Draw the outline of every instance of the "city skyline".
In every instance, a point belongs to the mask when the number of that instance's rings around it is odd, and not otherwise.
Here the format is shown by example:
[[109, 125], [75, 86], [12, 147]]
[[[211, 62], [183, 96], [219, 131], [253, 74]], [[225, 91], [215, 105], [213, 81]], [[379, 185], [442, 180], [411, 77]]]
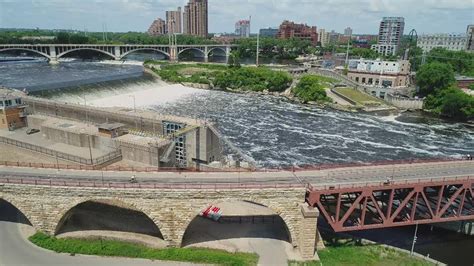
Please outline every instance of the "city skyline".
[[[404, 16], [407, 30], [415, 28], [419, 34], [426, 33], [465, 33], [466, 25], [474, 23], [474, 19], [471, 12], [473, 5], [470, 0], [456, 0], [426, 1], [422, 2], [403, 0], [392, 3], [386, 0], [364, 0], [348, 1], [336, 0], [330, 1], [310, 0], [286, 0], [278, 1], [248, 0], [244, 2], [235, 0], [229, 0], [224, 4], [217, 0], [209, 0], [209, 32], [213, 33], [232, 32], [236, 21], [244, 17], [252, 16], [252, 33], [256, 33], [259, 28], [276, 27], [285, 19], [292, 20], [298, 23], [305, 23], [329, 30], [333, 29], [342, 33], [347, 26], [351, 27], [355, 34], [377, 34], [378, 26], [383, 16]], [[0, 28], [31, 28], [54, 29], [67, 29], [95, 31], [102, 31], [102, 26], [105, 22], [109, 31], [136, 31], [145, 32], [152, 21], [159, 17], [164, 17], [167, 10], [174, 10], [178, 6], [184, 6], [188, 1], [164, 0], [87, 0], [79, 2], [71, 0], [34, 1], [30, 0], [0, 0]], [[345, 18], [339, 21], [338, 17]]]

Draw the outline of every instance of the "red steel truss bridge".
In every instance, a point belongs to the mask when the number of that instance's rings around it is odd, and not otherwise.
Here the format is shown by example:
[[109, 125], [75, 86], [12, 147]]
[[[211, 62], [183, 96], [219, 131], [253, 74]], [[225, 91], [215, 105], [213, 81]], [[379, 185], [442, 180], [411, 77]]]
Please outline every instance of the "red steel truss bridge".
[[309, 185], [306, 196], [306, 200], [308, 204], [319, 209], [322, 215], [335, 232], [340, 232], [392, 227], [419, 224], [426, 224], [455, 221], [474, 220], [474, 177], [452, 177], [450, 178], [438, 178], [418, 180], [408, 179], [404, 181], [394, 181], [387, 178], [385, 182], [347, 185], [328, 185], [320, 187]]

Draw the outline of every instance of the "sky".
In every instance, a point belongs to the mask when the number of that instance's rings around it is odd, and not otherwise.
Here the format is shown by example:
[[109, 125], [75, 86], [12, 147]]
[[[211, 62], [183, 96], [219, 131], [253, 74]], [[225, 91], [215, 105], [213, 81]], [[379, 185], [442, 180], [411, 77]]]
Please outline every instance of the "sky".
[[[214, 33], [233, 32], [235, 21], [252, 16], [252, 32], [256, 33], [259, 28], [276, 27], [285, 19], [316, 26], [327, 30], [335, 30], [340, 33], [348, 26], [353, 28], [354, 34], [377, 34], [380, 20], [385, 16], [404, 16], [406, 24], [405, 29], [406, 35], [413, 27], [419, 34], [426, 33], [465, 33], [468, 24], [474, 24], [474, 0], [209, 0], [209, 32]], [[108, 31], [124, 32], [129, 31], [146, 31], [153, 20], [158, 17], [165, 18], [165, 11], [175, 9], [186, 4], [187, 0], [0, 0], [0, 28], [30, 28], [53, 29], [69, 29], [95, 31], [102, 31], [102, 25], [106, 22]]]

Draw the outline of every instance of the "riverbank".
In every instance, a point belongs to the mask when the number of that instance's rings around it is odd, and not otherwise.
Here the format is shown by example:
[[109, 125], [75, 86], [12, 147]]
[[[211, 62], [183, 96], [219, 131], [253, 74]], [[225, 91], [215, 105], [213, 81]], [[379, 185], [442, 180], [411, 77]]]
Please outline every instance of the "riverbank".
[[[294, 103], [305, 104], [322, 108], [328, 108], [340, 111], [358, 113], [369, 113], [379, 115], [392, 115], [399, 112], [396, 108], [386, 106], [381, 100], [372, 99], [367, 106], [365, 101], [360, 102], [354, 101], [341, 95], [336, 95], [337, 92], [332, 93], [332, 88], [338, 82], [331, 78], [319, 76], [314, 74], [303, 76], [303, 79], [308, 78], [307, 84], [301, 85], [305, 82], [300, 77], [296, 80], [290, 79], [285, 71], [246, 66], [243, 74], [239, 72], [238, 68], [230, 68], [223, 64], [192, 64], [188, 63], [172, 64], [168, 62], [159, 62], [151, 61], [144, 64], [145, 71], [166, 82], [183, 84], [183, 86], [206, 90], [216, 90], [234, 93], [260, 95], [269, 95], [281, 98]], [[247, 84], [240, 81], [247, 79], [254, 80]], [[281, 79], [271, 84], [270, 80]], [[342, 96], [346, 99], [341, 100]]]

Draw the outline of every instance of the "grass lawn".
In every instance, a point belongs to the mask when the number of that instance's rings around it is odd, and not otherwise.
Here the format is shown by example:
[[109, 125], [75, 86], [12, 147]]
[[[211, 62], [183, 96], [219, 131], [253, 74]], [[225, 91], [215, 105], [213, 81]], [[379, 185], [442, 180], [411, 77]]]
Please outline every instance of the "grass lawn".
[[40, 247], [61, 253], [121, 257], [151, 259], [151, 260], [176, 261], [198, 263], [235, 266], [246, 265], [257, 265], [258, 257], [256, 254], [246, 253], [233, 253], [217, 250], [198, 248], [177, 248], [155, 249], [140, 245], [116, 241], [100, 240], [60, 239], [41, 233], [37, 233], [29, 238], [30, 241]]
[[368, 245], [364, 246], [331, 247], [330, 247], [318, 252], [321, 262], [317, 261], [307, 262], [290, 262], [289, 265], [294, 266], [372, 266], [430, 266], [434, 264], [409, 255], [407, 254], [383, 247], [379, 245]]
[[383, 101], [382, 100], [367, 94], [361, 92], [355, 89], [351, 88], [334, 88], [333, 90], [341, 94], [359, 104], [364, 106], [367, 105], [375, 104], [379, 105], [383, 103]]

